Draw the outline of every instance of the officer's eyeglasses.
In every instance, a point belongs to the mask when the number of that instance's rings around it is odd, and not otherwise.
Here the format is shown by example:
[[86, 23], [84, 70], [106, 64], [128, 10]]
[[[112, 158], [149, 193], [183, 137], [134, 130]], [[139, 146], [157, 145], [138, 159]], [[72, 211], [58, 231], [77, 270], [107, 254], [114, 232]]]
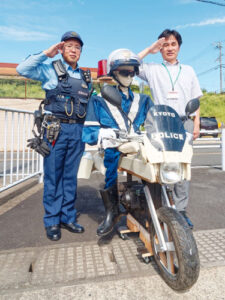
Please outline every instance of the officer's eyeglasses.
[[69, 44], [65, 44], [65, 48], [68, 50], [72, 50], [73, 49], [79, 51], [81, 51], [81, 47], [80, 46], [76, 46]]
[[127, 70], [118, 70], [118, 72], [121, 76], [126, 77], [131, 76], [129, 77], [134, 77], [135, 75], [135, 71]]

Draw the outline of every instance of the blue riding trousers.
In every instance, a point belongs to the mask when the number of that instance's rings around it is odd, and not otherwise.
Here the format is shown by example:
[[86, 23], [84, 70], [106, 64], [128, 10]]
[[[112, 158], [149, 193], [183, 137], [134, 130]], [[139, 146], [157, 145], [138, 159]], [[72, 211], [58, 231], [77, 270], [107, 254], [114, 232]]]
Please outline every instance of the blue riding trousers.
[[119, 160], [121, 152], [116, 149], [118, 148], [107, 148], [106, 150], [105, 148], [104, 161], [104, 165], [106, 169], [105, 180], [105, 189], [110, 187], [116, 184], [118, 175], [117, 172]]

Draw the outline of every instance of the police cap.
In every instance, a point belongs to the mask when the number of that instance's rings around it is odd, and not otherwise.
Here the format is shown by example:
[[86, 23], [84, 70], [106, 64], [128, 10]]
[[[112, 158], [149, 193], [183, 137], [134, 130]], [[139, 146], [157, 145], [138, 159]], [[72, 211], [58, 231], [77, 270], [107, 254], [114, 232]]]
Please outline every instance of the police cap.
[[63, 41], [65, 41], [72, 38], [77, 39], [80, 43], [82, 48], [83, 44], [83, 42], [79, 34], [74, 31], [69, 31], [65, 33], [64, 33], [61, 39], [61, 43]]

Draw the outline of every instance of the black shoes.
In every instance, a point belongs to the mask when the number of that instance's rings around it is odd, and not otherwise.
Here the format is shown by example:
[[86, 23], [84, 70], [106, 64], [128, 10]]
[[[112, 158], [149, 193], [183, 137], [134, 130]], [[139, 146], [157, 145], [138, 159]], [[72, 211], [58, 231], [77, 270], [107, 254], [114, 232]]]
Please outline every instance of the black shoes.
[[194, 225], [193, 224], [187, 215], [186, 211], [180, 211], [181, 214], [184, 218], [188, 224], [190, 229], [193, 229]]
[[69, 224], [61, 222], [60, 226], [62, 227], [60, 228], [66, 229], [71, 232], [76, 233], [83, 233], [84, 231], [84, 226], [83, 228], [80, 224], [73, 222], [75, 223], [69, 223]]
[[60, 227], [69, 230], [70, 232], [77, 233], [82, 233], [84, 232], [84, 228], [80, 225], [76, 223], [72, 223], [66, 224], [67, 223], [62, 223], [59, 225], [55, 225], [44, 228], [46, 229], [46, 232], [47, 238], [51, 240], [52, 241], [58, 241], [61, 237], [61, 232]]
[[59, 225], [52, 225], [54, 226], [50, 226], [45, 228], [46, 230], [46, 232], [47, 238], [53, 241], [58, 241], [61, 237], [61, 233]]

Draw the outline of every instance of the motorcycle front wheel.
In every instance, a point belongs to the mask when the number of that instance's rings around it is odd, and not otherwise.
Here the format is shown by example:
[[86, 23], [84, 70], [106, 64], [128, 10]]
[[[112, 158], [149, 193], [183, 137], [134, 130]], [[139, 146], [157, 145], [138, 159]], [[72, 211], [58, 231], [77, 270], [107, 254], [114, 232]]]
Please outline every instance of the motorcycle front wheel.
[[180, 292], [185, 291], [191, 288], [197, 280], [199, 275], [200, 264], [196, 242], [190, 229], [184, 219], [175, 209], [167, 207], [162, 207], [157, 210], [157, 214], [159, 221], [167, 247], [167, 251], [161, 251], [154, 226], [151, 224], [150, 230], [151, 238], [151, 242], [155, 260], [164, 281], [173, 289]]

